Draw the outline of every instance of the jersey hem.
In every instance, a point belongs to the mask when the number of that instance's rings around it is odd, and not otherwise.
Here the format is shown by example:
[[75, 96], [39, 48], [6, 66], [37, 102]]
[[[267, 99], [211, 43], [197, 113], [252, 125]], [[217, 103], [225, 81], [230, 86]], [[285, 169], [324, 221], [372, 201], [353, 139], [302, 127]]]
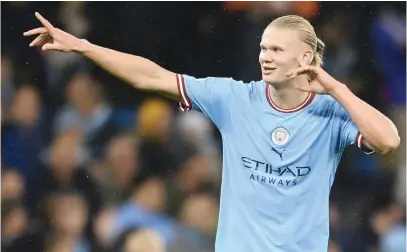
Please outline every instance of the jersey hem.
[[184, 76], [180, 74], [176, 74], [177, 84], [178, 91], [180, 99], [180, 100], [177, 104], [178, 110], [181, 112], [185, 112], [191, 110], [192, 106], [192, 104], [187, 94], [185, 86]]
[[356, 137], [356, 141], [357, 145], [361, 151], [368, 155], [372, 155], [375, 154], [375, 151], [370, 149], [365, 146], [364, 147], [363, 141], [364, 139], [361, 133], [359, 131]]

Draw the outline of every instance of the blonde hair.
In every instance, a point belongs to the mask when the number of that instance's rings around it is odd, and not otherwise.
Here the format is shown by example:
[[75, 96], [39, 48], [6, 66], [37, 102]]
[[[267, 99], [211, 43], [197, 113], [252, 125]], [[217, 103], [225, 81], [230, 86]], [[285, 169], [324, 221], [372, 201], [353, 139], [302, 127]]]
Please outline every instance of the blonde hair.
[[323, 53], [325, 48], [325, 44], [317, 37], [313, 26], [307, 20], [300, 16], [294, 15], [287, 15], [278, 18], [272, 21], [267, 27], [272, 27], [293, 29], [299, 32], [299, 36], [302, 41], [310, 46], [313, 50], [313, 59], [310, 65], [317, 66], [321, 66], [323, 63]]

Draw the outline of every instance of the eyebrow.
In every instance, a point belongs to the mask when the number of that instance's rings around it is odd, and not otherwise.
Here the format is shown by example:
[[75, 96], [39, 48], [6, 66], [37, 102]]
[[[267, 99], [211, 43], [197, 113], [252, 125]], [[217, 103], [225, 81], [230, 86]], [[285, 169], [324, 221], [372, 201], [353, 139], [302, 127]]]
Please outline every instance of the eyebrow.
[[263, 48], [263, 47], [266, 48], [271, 48], [284, 49], [284, 47], [276, 45], [273, 45], [267, 46], [262, 43], [260, 43], [260, 47]]

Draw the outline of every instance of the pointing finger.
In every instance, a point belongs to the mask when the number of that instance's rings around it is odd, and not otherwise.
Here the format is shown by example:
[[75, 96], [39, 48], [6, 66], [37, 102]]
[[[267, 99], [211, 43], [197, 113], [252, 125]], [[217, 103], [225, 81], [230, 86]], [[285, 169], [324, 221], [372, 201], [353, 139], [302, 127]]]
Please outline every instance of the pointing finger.
[[42, 41], [42, 40], [46, 38], [46, 36], [49, 36], [46, 34], [42, 34], [40, 35], [32, 41], [29, 45], [31, 47], [36, 45]]
[[26, 36], [30, 36], [40, 34], [46, 33], [47, 31], [47, 29], [43, 27], [39, 27], [41, 28], [37, 28], [24, 32], [23, 35]]
[[311, 71], [311, 67], [309, 66], [302, 66], [304, 67], [300, 67], [295, 70], [295, 71], [297, 74], [301, 74]]
[[35, 14], [36, 17], [43, 25], [51, 34], [54, 28], [50, 22], [43, 17], [37, 12]]
[[309, 72], [313, 70], [312, 67], [308, 66], [303, 66], [305, 67], [300, 67], [287, 73], [286, 74], [287, 77], [292, 76], [290, 77], [295, 77], [295, 76]]

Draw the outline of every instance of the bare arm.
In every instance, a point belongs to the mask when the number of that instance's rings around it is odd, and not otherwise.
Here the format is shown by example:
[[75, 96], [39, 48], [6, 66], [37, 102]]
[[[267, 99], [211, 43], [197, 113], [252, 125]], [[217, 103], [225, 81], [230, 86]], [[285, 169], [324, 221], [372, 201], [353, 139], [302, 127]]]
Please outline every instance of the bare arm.
[[54, 27], [44, 18], [39, 13], [35, 13], [37, 19], [41, 22], [44, 27], [33, 29], [24, 33], [25, 36], [38, 35], [38, 37], [31, 42], [30, 46], [40, 46], [44, 51], [51, 50], [66, 52], [76, 52], [86, 57], [116, 77], [128, 83], [137, 89], [141, 90], [161, 93], [165, 96], [178, 101], [180, 97], [179, 96], [176, 74], [165, 69], [145, 58], [132, 55], [95, 45], [85, 40], [77, 38], [59, 29]]
[[392, 121], [380, 112], [356, 96], [342, 83], [336, 80], [321, 68], [322, 67], [306, 66], [302, 66], [287, 73], [286, 76], [292, 79], [300, 75], [304, 74], [308, 75], [308, 81], [304, 81], [301, 83], [297, 83], [296, 87], [300, 90], [306, 92], [322, 93], [331, 95], [348, 113], [352, 120], [356, 125], [365, 140], [363, 144], [370, 149], [382, 154], [387, 154], [397, 149], [400, 143], [400, 138], [397, 130]]
[[77, 52], [91, 60], [110, 73], [120, 79], [130, 84], [135, 88], [140, 90], [158, 92], [177, 101], [179, 95], [177, 85], [176, 74], [165, 69], [153, 62], [145, 58], [120, 52], [92, 44], [86, 41], [82, 40], [77, 50]]
[[344, 108], [349, 114], [352, 119], [365, 139], [364, 144], [369, 148], [381, 154], [388, 154], [399, 147], [400, 139], [397, 130], [393, 122], [380, 112], [356, 96], [344, 85], [340, 83], [337, 83], [330, 93]]

